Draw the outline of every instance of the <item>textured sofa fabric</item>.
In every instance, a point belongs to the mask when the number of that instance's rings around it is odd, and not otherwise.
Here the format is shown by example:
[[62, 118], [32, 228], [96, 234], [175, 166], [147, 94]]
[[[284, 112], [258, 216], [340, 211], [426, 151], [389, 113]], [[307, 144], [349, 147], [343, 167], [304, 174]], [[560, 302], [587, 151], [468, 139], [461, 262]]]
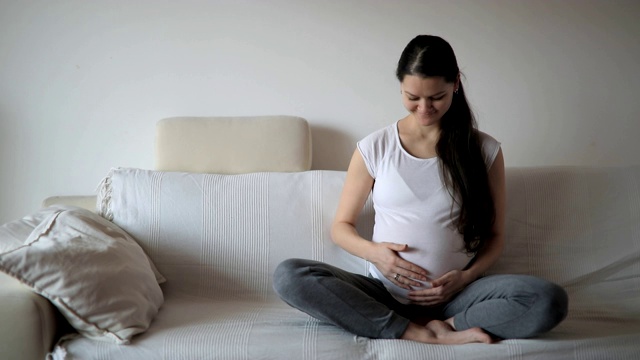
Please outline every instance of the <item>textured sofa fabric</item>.
[[[507, 242], [504, 257], [490, 272], [495, 273], [528, 273], [552, 280], [566, 287], [570, 297], [569, 316], [559, 327], [539, 338], [503, 341], [492, 345], [473, 344], [458, 346], [429, 345], [397, 340], [376, 340], [359, 337], [313, 319], [279, 301], [271, 289], [271, 276], [276, 265], [285, 258], [298, 257], [320, 260], [360, 273], [366, 272], [366, 263], [337, 248], [329, 238], [329, 230], [345, 174], [333, 171], [311, 171], [296, 173], [256, 173], [232, 176], [120, 169], [111, 173], [110, 194], [101, 211], [137, 239], [167, 280], [163, 287], [166, 302], [148, 331], [134, 338], [131, 345], [123, 346], [100, 343], [84, 338], [62, 342], [56, 350], [56, 357], [71, 359], [253, 359], [363, 359], [470, 358], [493, 359], [530, 358], [548, 359], [633, 358], [640, 354], [640, 239], [640, 167], [622, 168], [512, 168], [507, 170]], [[358, 224], [363, 235], [369, 236], [373, 220], [372, 208], [368, 203]]]

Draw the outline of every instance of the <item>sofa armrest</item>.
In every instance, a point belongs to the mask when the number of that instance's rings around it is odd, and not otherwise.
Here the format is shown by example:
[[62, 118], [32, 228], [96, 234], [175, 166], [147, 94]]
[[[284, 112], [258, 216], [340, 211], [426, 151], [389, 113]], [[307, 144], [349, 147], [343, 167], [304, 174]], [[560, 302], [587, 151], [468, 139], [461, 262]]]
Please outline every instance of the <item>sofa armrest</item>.
[[60, 204], [61, 205], [67, 205], [76, 206], [95, 212], [96, 206], [97, 196], [93, 195], [94, 196], [55, 196], [49, 197], [44, 200], [42, 204], [43, 207]]
[[50, 352], [56, 337], [56, 311], [50, 302], [13, 278], [0, 272], [0, 340], [0, 359], [35, 359], [42, 360]]

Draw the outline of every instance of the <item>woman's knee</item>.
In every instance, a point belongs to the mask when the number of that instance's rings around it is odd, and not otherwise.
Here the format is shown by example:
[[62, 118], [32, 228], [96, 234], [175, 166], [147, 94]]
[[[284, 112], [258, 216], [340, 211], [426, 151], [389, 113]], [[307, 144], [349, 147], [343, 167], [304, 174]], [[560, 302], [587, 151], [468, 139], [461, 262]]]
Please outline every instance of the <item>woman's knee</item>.
[[274, 272], [274, 278], [279, 278], [283, 276], [287, 276], [292, 273], [294, 273], [301, 267], [306, 266], [306, 260], [302, 259], [291, 258], [283, 261], [278, 264]]
[[529, 325], [529, 334], [522, 334], [518, 337], [533, 337], [550, 331], [566, 318], [568, 311], [568, 297], [567, 293], [561, 286], [543, 279], [531, 277], [531, 288], [536, 294], [535, 299], [532, 303], [530, 308], [527, 312]]
[[520, 306], [514, 308], [514, 321], [505, 324], [498, 329], [494, 329], [497, 336], [505, 338], [527, 338], [536, 336], [549, 331], [566, 318], [568, 311], [568, 297], [566, 291], [558, 285], [538, 277], [525, 275], [496, 276], [500, 288], [500, 292], [504, 298]]
[[287, 259], [278, 264], [274, 272], [273, 277], [273, 286], [275, 291], [281, 296], [290, 286], [290, 284], [295, 283], [294, 278], [299, 274], [299, 270], [303, 265], [303, 259]]
[[551, 282], [547, 282], [542, 293], [539, 306], [541, 307], [540, 312], [547, 314], [546, 323], [541, 324], [542, 327], [541, 332], [545, 332], [550, 330], [556, 326], [568, 316], [568, 305], [569, 301], [567, 292], [560, 286]]
[[296, 289], [303, 288], [305, 287], [305, 282], [308, 280], [311, 273], [311, 268], [319, 262], [310, 260], [293, 258], [282, 261], [275, 269], [273, 277], [273, 288], [280, 297], [284, 299], [288, 298], [292, 292], [297, 292]]

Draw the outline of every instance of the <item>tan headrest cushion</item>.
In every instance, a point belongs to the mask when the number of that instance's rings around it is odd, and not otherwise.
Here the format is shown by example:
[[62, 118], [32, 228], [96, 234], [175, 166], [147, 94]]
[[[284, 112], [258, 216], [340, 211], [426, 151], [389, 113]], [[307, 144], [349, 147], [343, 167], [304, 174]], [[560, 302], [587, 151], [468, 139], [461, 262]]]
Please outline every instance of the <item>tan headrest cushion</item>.
[[155, 166], [156, 170], [227, 174], [234, 174], [269, 171], [276, 172], [290, 172], [305, 171], [311, 169], [311, 137], [308, 123], [304, 118], [289, 116], [259, 116], [255, 117], [177, 117], [160, 120], [156, 127], [156, 141]]

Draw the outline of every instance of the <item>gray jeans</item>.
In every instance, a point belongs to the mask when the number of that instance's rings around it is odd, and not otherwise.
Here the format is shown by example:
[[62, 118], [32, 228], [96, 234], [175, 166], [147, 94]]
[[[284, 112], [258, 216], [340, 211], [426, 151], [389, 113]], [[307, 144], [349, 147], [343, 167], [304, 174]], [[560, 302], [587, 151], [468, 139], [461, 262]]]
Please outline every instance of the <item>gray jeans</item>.
[[279, 264], [274, 274], [274, 289], [284, 302], [318, 319], [335, 325], [357, 335], [372, 338], [400, 338], [410, 322], [419, 319], [446, 319], [452, 317], [457, 330], [479, 327], [493, 336], [504, 339], [533, 337], [550, 330], [562, 321], [567, 315], [568, 298], [566, 292], [559, 286], [537, 277], [525, 275], [494, 275], [481, 278], [470, 284], [445, 305], [433, 307], [401, 304], [392, 297], [379, 280], [358, 274], [354, 274], [321, 262], [301, 259], [288, 259]]

